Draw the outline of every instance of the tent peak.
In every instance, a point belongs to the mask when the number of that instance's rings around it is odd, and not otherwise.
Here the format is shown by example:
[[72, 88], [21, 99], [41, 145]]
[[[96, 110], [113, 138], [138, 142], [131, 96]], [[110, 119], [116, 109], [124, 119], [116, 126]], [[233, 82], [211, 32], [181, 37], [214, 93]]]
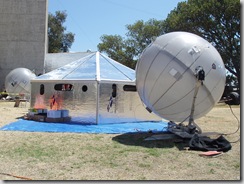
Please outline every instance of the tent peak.
[[[103, 54], [98, 51], [92, 52], [81, 57], [77, 59], [77, 54], [74, 58], [73, 62], [69, 62], [69, 63], [47, 73], [36, 78], [38, 79], [47, 80], [82, 80], [111, 81], [115, 80], [116, 81], [135, 81], [135, 70], [132, 69], [114, 60]], [[56, 58], [55, 62], [60, 62], [58, 61], [63, 60], [62, 55], [58, 55], [60, 56]], [[72, 54], [68, 56], [72, 58]], [[66, 58], [68, 57], [63, 57]]]

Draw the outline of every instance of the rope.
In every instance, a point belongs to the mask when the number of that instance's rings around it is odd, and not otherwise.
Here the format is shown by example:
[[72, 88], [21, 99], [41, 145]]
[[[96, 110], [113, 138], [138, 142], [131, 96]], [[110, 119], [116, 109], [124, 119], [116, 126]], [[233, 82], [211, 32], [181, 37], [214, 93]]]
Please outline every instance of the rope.
[[4, 175], [13, 177], [25, 180], [33, 180], [31, 178], [23, 177], [24, 176], [19, 176], [11, 174], [5, 173], [0, 173], [2, 175]]

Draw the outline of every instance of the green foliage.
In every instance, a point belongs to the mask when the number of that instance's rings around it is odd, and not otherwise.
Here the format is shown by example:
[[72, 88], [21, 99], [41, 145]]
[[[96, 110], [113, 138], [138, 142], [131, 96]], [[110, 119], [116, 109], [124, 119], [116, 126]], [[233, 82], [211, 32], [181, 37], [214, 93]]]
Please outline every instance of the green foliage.
[[208, 0], [210, 1], [202, 0], [189, 0], [185, 2], [178, 3], [178, 5], [175, 9], [171, 11], [164, 23], [164, 27], [167, 32], [178, 31], [185, 31], [197, 34], [212, 43], [216, 48], [220, 54], [225, 64], [225, 66], [229, 73], [237, 78], [238, 84], [240, 84], [240, 1], [236, 0]]
[[[133, 65], [133, 60], [129, 57], [130, 56], [125, 54], [126, 48], [125, 42], [124, 42], [122, 37], [118, 35], [103, 35], [101, 38], [101, 39], [103, 43], [98, 44], [98, 47], [100, 52], [104, 52], [108, 54], [108, 56], [121, 63], [128, 66], [129, 65]], [[127, 62], [128, 64], [126, 64]]]
[[66, 27], [63, 26], [64, 22], [66, 21], [67, 15], [65, 11], [56, 11], [54, 15], [50, 13], [49, 12], [48, 19], [48, 53], [68, 52], [71, 47], [73, 42], [74, 42], [74, 37], [75, 35], [73, 33], [69, 32], [66, 33]]
[[129, 44], [130, 46], [134, 48], [134, 54], [138, 59], [138, 57], [143, 51], [152, 41], [154, 38], [160, 36], [162, 33], [163, 35], [163, 23], [164, 22], [153, 19], [150, 19], [150, 20], [144, 23], [142, 20], [138, 21], [135, 24], [131, 25], [127, 25], [128, 33], [126, 34], [128, 38], [127, 42], [131, 43], [133, 44]]
[[177, 7], [169, 13], [166, 19], [162, 21], [152, 19], [146, 22], [138, 21], [131, 25], [127, 25], [126, 27], [128, 31], [125, 39], [118, 35], [113, 36], [111, 35], [104, 35], [100, 38], [102, 42], [98, 46], [99, 51], [107, 53], [109, 57], [110, 57], [134, 69], [139, 56], [150, 43], [156, 37], [169, 32], [178, 31], [184, 31], [193, 33], [199, 35], [213, 44], [220, 54], [225, 64], [226, 69], [228, 70], [227, 83], [240, 85], [240, 9], [240, 0], [189, 0], [178, 3]]
[[153, 38], [158, 36], [162, 34], [162, 21], [158, 21], [154, 19], [152, 19], [146, 22], [145, 22], [141, 20], [137, 21], [135, 24], [126, 26], [128, 30], [127, 35], [126, 33], [127, 38], [125, 39], [122, 37], [118, 35], [105, 35], [101, 36], [101, 41], [103, 42], [98, 44], [98, 49], [100, 52], [104, 52], [108, 54], [108, 56], [121, 63], [129, 67], [134, 69], [139, 56], [142, 52], [151, 42]]

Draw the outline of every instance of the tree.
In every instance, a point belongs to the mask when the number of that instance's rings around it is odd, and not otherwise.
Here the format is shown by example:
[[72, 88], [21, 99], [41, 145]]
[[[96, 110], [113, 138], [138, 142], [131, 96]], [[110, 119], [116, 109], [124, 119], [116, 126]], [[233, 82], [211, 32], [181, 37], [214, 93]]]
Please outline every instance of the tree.
[[127, 42], [131, 43], [131, 47], [132, 47], [135, 49], [134, 54], [138, 59], [139, 56], [148, 45], [152, 42], [154, 38], [159, 36], [163, 34], [164, 33], [163, 24], [163, 23], [164, 22], [153, 19], [151, 19], [146, 22], [145, 23], [141, 20], [132, 25], [127, 25], [128, 32], [126, 35], [128, 38]]
[[162, 21], [160, 21], [153, 19], [148, 20], [150, 21], [145, 22], [142, 20], [140, 20], [131, 25], [127, 25], [126, 27], [128, 31], [126, 34], [127, 38], [125, 39], [118, 35], [112, 36], [114, 35], [103, 35], [101, 38], [102, 43], [98, 43], [98, 49], [100, 52], [104, 52], [108, 54], [108, 56], [117, 61], [129, 67], [134, 69], [138, 60], [139, 56], [146, 47], [150, 44], [154, 37], [156, 37], [162, 34], [162, 28], [163, 24]]
[[123, 63], [123, 58], [121, 54], [123, 51], [125, 47], [124, 42], [122, 37], [118, 35], [104, 35], [99, 39], [101, 39], [103, 43], [98, 44], [99, 51], [101, 52], [105, 52], [109, 55], [108, 56], [119, 62]]
[[64, 22], [66, 21], [67, 15], [65, 11], [56, 11], [54, 15], [50, 13], [49, 12], [48, 19], [48, 53], [68, 52], [71, 47], [73, 42], [74, 42], [74, 37], [76, 35], [70, 32], [66, 32], [66, 27], [63, 26]]
[[[164, 27], [166, 32], [179, 31], [185, 31], [194, 33], [202, 37], [212, 43], [216, 48], [220, 54], [225, 64], [225, 66], [228, 71], [227, 82], [232, 83], [237, 82], [240, 88], [240, 22], [240, 0], [189, 0], [187, 2], [183, 2], [179, 3], [175, 9], [171, 11], [167, 18], [164, 22]], [[233, 75], [237, 81], [233, 81]]]

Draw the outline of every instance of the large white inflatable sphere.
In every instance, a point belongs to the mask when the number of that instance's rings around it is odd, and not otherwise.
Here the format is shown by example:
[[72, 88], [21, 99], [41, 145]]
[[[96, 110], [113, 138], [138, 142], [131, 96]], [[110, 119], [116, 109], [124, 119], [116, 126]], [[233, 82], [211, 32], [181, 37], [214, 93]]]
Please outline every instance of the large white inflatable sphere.
[[5, 87], [7, 92], [10, 93], [30, 93], [30, 88], [31, 90], [30, 84], [30, 80], [35, 78], [36, 76], [33, 72], [26, 68], [17, 68], [13, 70], [6, 76], [5, 81]]
[[183, 32], [172, 32], [159, 37], [144, 50], [136, 66], [136, 86], [141, 99], [148, 109], [163, 118], [170, 121], [181, 122], [188, 120], [191, 113], [191, 109], [193, 101], [196, 83], [199, 81], [196, 76], [196, 70], [201, 66], [205, 73], [205, 79], [200, 87], [195, 99], [194, 119], [201, 117], [210, 111], [220, 99], [224, 91], [226, 76], [226, 71], [221, 57], [217, 50], [206, 40], [194, 34]]

